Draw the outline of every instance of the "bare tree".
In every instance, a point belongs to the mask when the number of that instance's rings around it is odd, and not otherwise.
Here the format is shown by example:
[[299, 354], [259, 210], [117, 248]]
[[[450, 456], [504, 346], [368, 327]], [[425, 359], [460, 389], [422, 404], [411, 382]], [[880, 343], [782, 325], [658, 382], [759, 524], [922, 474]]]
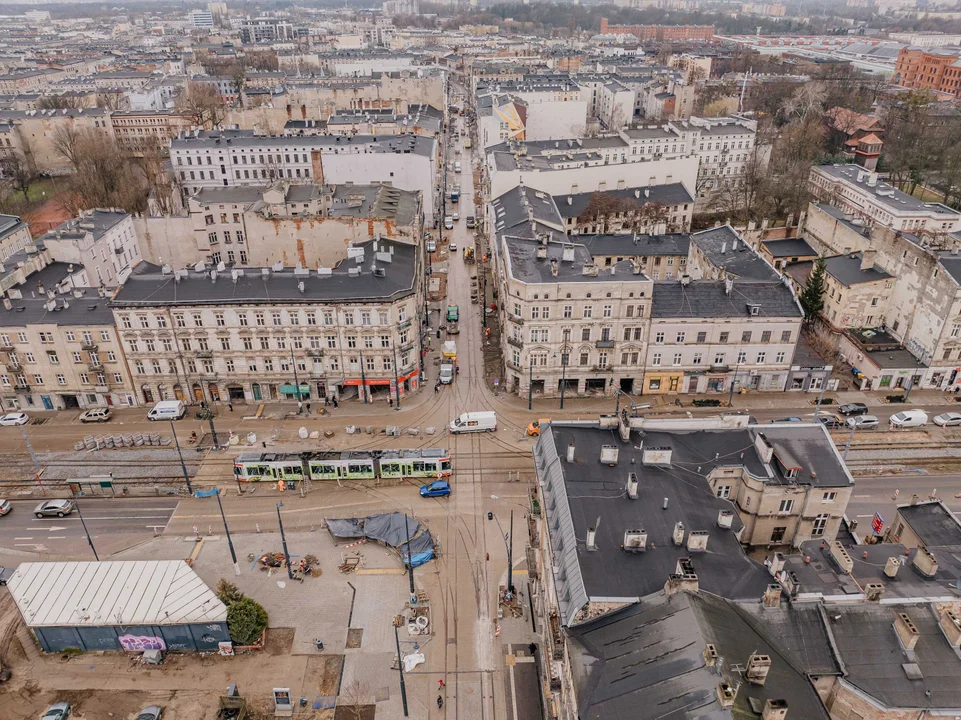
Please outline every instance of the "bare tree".
[[176, 109], [189, 118], [196, 125], [209, 129], [217, 127], [223, 123], [226, 118], [227, 111], [224, 99], [216, 87], [212, 83], [200, 82], [188, 82], [187, 87], [178, 94], [176, 102]]
[[117, 111], [129, 108], [129, 103], [124, 93], [120, 92], [99, 92], [96, 97], [96, 107], [112, 111]]
[[42, 97], [36, 103], [38, 109], [50, 110], [53, 109], [69, 109], [86, 108], [88, 105], [86, 98], [77, 94], [67, 93], [57, 95], [50, 95]]
[[[351, 720], [363, 720], [364, 716], [364, 707], [373, 704], [369, 686], [366, 682], [362, 682], [356, 679], [346, 684], [342, 689], [337, 702], [338, 708], [343, 708], [345, 717]], [[340, 711], [337, 716], [341, 716]]]
[[141, 159], [142, 167], [149, 194], [152, 209], [164, 215], [173, 214], [177, 209], [177, 200], [180, 196], [180, 183], [175, 173], [171, 172], [167, 166], [167, 159], [165, 149], [159, 138], [153, 138], [153, 141], [147, 143], [143, 146]]
[[128, 161], [112, 138], [91, 129], [83, 129], [75, 136], [70, 164], [73, 172], [65, 179], [67, 190], [57, 195], [64, 208], [75, 215], [79, 210], [100, 207], [121, 207], [132, 213], [142, 213], [147, 207], [148, 188], [136, 167]]
[[54, 131], [53, 136], [52, 143], [54, 150], [72, 166], [76, 164], [76, 157], [77, 148], [81, 135], [81, 130], [72, 123], [58, 125]]
[[3, 156], [0, 160], [0, 176], [8, 178], [13, 187], [23, 193], [25, 200], [29, 200], [29, 189], [35, 174], [25, 156], [18, 151], [14, 151]]

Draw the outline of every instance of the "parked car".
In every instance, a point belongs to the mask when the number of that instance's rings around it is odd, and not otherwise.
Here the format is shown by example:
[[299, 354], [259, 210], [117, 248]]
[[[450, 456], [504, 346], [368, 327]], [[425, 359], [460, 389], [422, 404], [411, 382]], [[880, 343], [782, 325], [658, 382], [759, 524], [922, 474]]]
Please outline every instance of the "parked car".
[[426, 498], [431, 497], [445, 497], [451, 494], [450, 484], [447, 481], [439, 480], [422, 486], [419, 491], [421, 496]]
[[98, 423], [102, 423], [110, 420], [112, 416], [112, 411], [108, 408], [96, 408], [87, 410], [81, 414], [79, 419], [81, 423], [90, 423], [94, 422]]
[[853, 415], [862, 415], [868, 413], [868, 407], [862, 403], [849, 403], [840, 406], [837, 411], [842, 415], [850, 416]]
[[451, 217], [454, 222], [458, 222], [460, 218], [460, 217], [458, 212], [454, 212]]
[[161, 720], [163, 709], [158, 706], [148, 706], [141, 710], [136, 717], [136, 720]]
[[29, 417], [26, 413], [20, 412], [15, 412], [11, 413], [8, 413], [0, 417], [0, 426], [11, 426], [24, 425], [29, 421]]
[[75, 507], [74, 503], [70, 500], [66, 499], [54, 499], [40, 503], [35, 509], [34, 514], [39, 518], [51, 516], [63, 517], [72, 513]]
[[824, 425], [829, 430], [840, 428], [844, 425], [844, 421], [837, 417], [832, 415], [818, 417], [817, 421]]
[[7, 499], [0, 499], [0, 517], [10, 513], [13, 508], [12, 503]]
[[922, 410], [905, 410], [892, 415], [890, 419], [890, 425], [895, 428], [910, 428], [921, 427], [927, 424], [928, 420], [928, 416], [926, 412]]
[[856, 415], [858, 416], [849, 417], [845, 423], [848, 428], [861, 429], [871, 429], [879, 427], [879, 420], [876, 416], [870, 415]]
[[14, 573], [16, 569], [0, 567], [0, 586], [5, 586]]
[[937, 415], [933, 419], [934, 424], [944, 427], [957, 426], [961, 425], [961, 413], [953, 412], [948, 412]]
[[457, 246], [455, 242], [451, 241], [449, 244], [449, 251], [452, 252], [456, 252], [457, 250]]
[[780, 418], [772, 420], [772, 423], [800, 423], [804, 421], [799, 417], [795, 417], [791, 416], [793, 417], [788, 417]]
[[476, 221], [474, 216], [466, 216], [466, 227], [471, 229], [476, 227]]
[[71, 715], [71, 705], [67, 702], [58, 702], [50, 707], [41, 717], [41, 720], [65, 720]]

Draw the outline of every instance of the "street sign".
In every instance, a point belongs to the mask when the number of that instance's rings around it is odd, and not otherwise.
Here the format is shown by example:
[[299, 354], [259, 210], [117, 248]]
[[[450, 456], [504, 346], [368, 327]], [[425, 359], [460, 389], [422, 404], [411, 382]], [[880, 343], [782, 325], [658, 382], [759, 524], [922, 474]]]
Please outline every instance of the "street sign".
[[876, 534], [880, 534], [884, 524], [883, 518], [880, 514], [876, 512], [873, 519], [872, 524], [872, 528]]

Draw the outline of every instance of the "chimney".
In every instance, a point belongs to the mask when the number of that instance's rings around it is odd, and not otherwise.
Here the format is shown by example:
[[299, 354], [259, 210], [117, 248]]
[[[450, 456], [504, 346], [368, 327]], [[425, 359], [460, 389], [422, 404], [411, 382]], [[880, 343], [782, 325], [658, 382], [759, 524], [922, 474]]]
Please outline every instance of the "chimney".
[[745, 676], [747, 681], [752, 684], [762, 686], [765, 684], [772, 662], [770, 656], [761, 654], [752, 654], [748, 660]]
[[728, 530], [732, 528], [734, 516], [733, 511], [727, 510], [719, 510], [718, 516], [716, 524], [719, 529], [724, 529]]
[[562, 262], [568, 262], [573, 263], [575, 259], [575, 249], [573, 245], [565, 245], [562, 250]]
[[702, 652], [705, 663], [707, 667], [714, 667], [716, 664], [719, 656], [715, 644], [707, 644]]
[[709, 538], [709, 533], [706, 531], [692, 531], [688, 533], [687, 544], [687, 550], [690, 552], [706, 552]]
[[567, 199], [567, 203], [569, 206], [572, 205], [573, 199], [573, 197], [569, 195]]
[[680, 592], [686, 591], [694, 593], [698, 593], [698, 575], [692, 573], [688, 574], [670, 574], [664, 588], [665, 594], [669, 597]]
[[627, 488], [627, 493], [629, 498], [635, 501], [638, 497], [638, 492], [639, 484], [637, 475], [633, 472], [628, 473]]
[[647, 548], [647, 534], [645, 530], [641, 529], [629, 529], [624, 532], [623, 549], [629, 552], [645, 552]]
[[779, 552], [775, 552], [770, 562], [769, 569], [770, 574], [775, 577], [784, 569], [785, 561], [783, 553]]
[[634, 191], [635, 198], [639, 198], [640, 196], [641, 191], [640, 188], [636, 188]]
[[843, 573], [850, 574], [853, 569], [853, 561], [850, 556], [840, 542], [835, 540], [830, 543], [829, 549], [832, 557]]
[[617, 464], [618, 456], [618, 450], [617, 446], [609, 445], [602, 445], [600, 451], [600, 456], [599, 460], [601, 464], [605, 464], [611, 467], [615, 466]]
[[899, 557], [889, 557], [886, 562], [884, 569], [884, 575], [889, 578], [892, 579], [896, 577], [901, 566], [901, 561]]
[[878, 180], [878, 174], [875, 172], [868, 173], [867, 184], [870, 187], [876, 187]]
[[568, 463], [573, 463], [574, 461], [575, 445], [572, 441], [567, 448], [566, 455], [566, 459]]
[[884, 592], [884, 585], [881, 583], [867, 583], [865, 586], [865, 598], [870, 602], [879, 602]]
[[767, 699], [762, 711], [762, 720], [785, 720], [788, 712], [788, 704], [786, 700], [782, 699]]
[[896, 633], [905, 649], [913, 649], [918, 641], [920, 634], [914, 623], [905, 612], [900, 612], [895, 615], [894, 628]]
[[672, 541], [675, 546], [680, 546], [684, 543], [685, 530], [684, 526], [682, 522], [678, 521], [675, 525], [672, 534]]
[[650, 189], [649, 187], [645, 187], [644, 190], [644, 196], [647, 198], [651, 197], [650, 196]]
[[931, 579], [936, 576], [938, 569], [938, 563], [935, 557], [926, 549], [922, 547], [918, 547], [913, 560], [913, 565], [916, 571], [925, 578]]
[[762, 597], [762, 606], [768, 608], [779, 608], [781, 599], [782, 589], [779, 584], [769, 584]]
[[773, 447], [767, 441], [763, 432], [759, 432], [755, 438], [754, 443], [754, 447], [763, 463], [769, 463], [773, 456]]
[[940, 617], [940, 625], [950, 645], [957, 648], [961, 645], [961, 621], [955, 613], [950, 610], [944, 610]]
[[3, 297], [3, 305], [6, 310], [11, 310], [12, 308], [12, 304], [11, 300], [7, 297]]
[[873, 269], [878, 250], [870, 249], [863, 250], [860, 266], [860, 271], [865, 271]]
[[722, 255], [726, 254], [727, 245], [726, 241], [722, 243], [721, 251], [720, 251]]
[[736, 698], [736, 690], [730, 685], [726, 683], [719, 683], [716, 690], [719, 703], [723, 708], [728, 708], [733, 706]]
[[587, 531], [586, 540], [586, 549], [589, 551], [597, 551], [596, 536], [597, 528], [595, 524], [595, 527], [589, 527]]
[[734, 282], [732, 278], [725, 278], [725, 295], [731, 295], [732, 289], [733, 291], [733, 286]]

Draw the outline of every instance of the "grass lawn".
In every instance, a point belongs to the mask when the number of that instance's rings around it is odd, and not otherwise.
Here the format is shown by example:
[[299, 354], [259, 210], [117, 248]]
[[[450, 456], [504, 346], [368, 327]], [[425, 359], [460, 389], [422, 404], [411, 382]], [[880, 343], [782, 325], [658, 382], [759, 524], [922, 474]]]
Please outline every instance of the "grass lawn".
[[[57, 181], [52, 178], [44, 178], [36, 180], [29, 186], [26, 199], [20, 190], [11, 186], [6, 187], [5, 203], [14, 214], [21, 214], [38, 207], [57, 194], [58, 188]], [[61, 180], [60, 186], [64, 185]]]
[[913, 196], [923, 202], [942, 202], [942, 195], [935, 191], [919, 185], [914, 191]]

